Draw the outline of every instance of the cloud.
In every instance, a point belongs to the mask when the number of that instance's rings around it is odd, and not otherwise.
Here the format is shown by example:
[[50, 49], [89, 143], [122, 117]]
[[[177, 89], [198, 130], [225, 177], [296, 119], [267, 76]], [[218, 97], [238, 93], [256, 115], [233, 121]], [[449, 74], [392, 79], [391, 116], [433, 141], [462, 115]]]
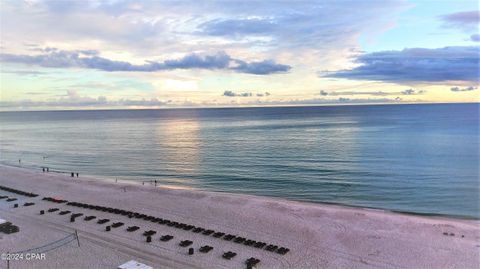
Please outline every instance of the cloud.
[[397, 97], [393, 99], [384, 98], [382, 99], [355, 99], [340, 97], [339, 99], [338, 97], [338, 102], [343, 103], [357, 103], [355, 104], [362, 103], [386, 103], [397, 102], [402, 100], [401, 98]]
[[400, 92], [401, 94], [406, 95], [420, 95], [425, 93], [426, 92], [425, 90], [421, 90], [417, 91], [413, 89], [407, 89], [405, 90]]
[[38, 1], [3, 1], [1, 12], [3, 29], [16, 29], [5, 33], [4, 39], [9, 41], [13, 48], [23, 43], [46, 44], [58, 41], [64, 44], [88, 44], [93, 41], [98, 44], [100, 51], [126, 51], [136, 54], [151, 56], [175, 52], [204, 51], [206, 47], [215, 47], [216, 51], [238, 48], [250, 49], [252, 44], [258, 44], [258, 37], [266, 37], [262, 41], [264, 50], [273, 51], [272, 56], [278, 48], [288, 48], [297, 47], [335, 51], [358, 46], [357, 37], [362, 33], [379, 32], [395, 21], [397, 13], [409, 6], [404, 0], [383, 0], [382, 5], [369, 1], [260, 1], [252, 5], [239, 0], [227, 1], [209, 1], [200, 5], [194, 1], [163, 1], [149, 0], [137, 1], [125, 0], [103, 1], [94, 0], [76, 1]]
[[449, 89], [453, 92], [461, 92], [472, 91], [477, 89], [477, 87], [471, 86], [469, 87], [463, 88], [457, 87], [453, 87]]
[[261, 39], [263, 47], [272, 48], [287, 48], [298, 47], [317, 49], [319, 48], [333, 50], [356, 46], [356, 37], [363, 32], [372, 33], [368, 29], [373, 29], [372, 22], [376, 22], [378, 27], [373, 31], [381, 31], [382, 26], [393, 20], [392, 15], [407, 6], [406, 2], [394, 0], [386, 0], [380, 5], [367, 1], [348, 1], [348, 5], [343, 1], [262, 1], [262, 3], [256, 3], [254, 9], [242, 2], [230, 1], [219, 5], [217, 1], [212, 8], [216, 11], [221, 10], [218, 15], [197, 25], [196, 34], [208, 37], [219, 37], [234, 43], [254, 43]]
[[[227, 103], [214, 100], [193, 102], [188, 100], [160, 100], [157, 98], [125, 99], [111, 100], [104, 96], [93, 97], [81, 95], [78, 91], [71, 90], [67, 90], [66, 93], [56, 98], [40, 101], [35, 101], [27, 99], [23, 100], [9, 101], [0, 100], [0, 110], [21, 110], [48, 109], [83, 108], [87, 109], [94, 108], [109, 108], [132, 107], [138, 108], [145, 107], [154, 108], [165, 107], [169, 107], [216, 106], [225, 106], [226, 104], [234, 106], [247, 106], [251, 105], [255, 106], [262, 105], [272, 106], [279, 105], [318, 105], [341, 104], [364, 104], [387, 103], [395, 103], [402, 102], [401, 97], [391, 98], [353, 98], [341, 97], [334, 99], [316, 98], [308, 99], [285, 99], [273, 100], [262, 98], [243, 98], [241, 103], [234, 99]], [[227, 95], [242, 97], [249, 96], [254, 96], [254, 94], [247, 92], [237, 94], [231, 91], [226, 91]], [[263, 94], [269, 95], [267, 91]], [[420, 100], [413, 100], [415, 102]]]
[[201, 24], [196, 27], [200, 29], [200, 34], [210, 35], [215, 36], [233, 36], [256, 35], [260, 35], [269, 34], [273, 32], [279, 25], [270, 19], [250, 18], [245, 19], [215, 19]]
[[[6, 101], [0, 100], [0, 111], [19, 110], [46, 110], [72, 108], [79, 109], [106, 108], [133, 107], [138, 108], [183, 107], [210, 106], [209, 107], [221, 106], [222, 107], [226, 105], [225, 103], [221, 103], [214, 101], [193, 102], [189, 101], [175, 102], [171, 100], [160, 100], [156, 98], [144, 99], [123, 99], [112, 101], [103, 96], [95, 98], [90, 98], [86, 101], [81, 101], [66, 103], [58, 99], [54, 100], [42, 101], [23, 100], [17, 101]], [[337, 99], [324, 99], [320, 98], [308, 99], [279, 100], [275, 101], [256, 99], [246, 102], [239, 103], [234, 100], [228, 103], [231, 106], [253, 106], [264, 105], [268, 106], [285, 105], [324, 105], [347, 104], [373, 104], [396, 103], [402, 102], [402, 99], [398, 97], [394, 98], [347, 98], [341, 97]]]
[[248, 62], [241, 60], [232, 58], [223, 52], [212, 55], [203, 56], [196, 54], [190, 54], [178, 59], [166, 60], [162, 62], [148, 61], [145, 64], [139, 65], [132, 64], [128, 62], [112, 60], [98, 56], [96, 51], [88, 50], [83, 50], [67, 51], [47, 48], [42, 50], [43, 54], [33, 55], [26, 55], [10, 54], [4, 53], [0, 54], [0, 61], [4, 62], [19, 63], [54, 68], [69, 68], [73, 67], [80, 68], [95, 69], [112, 72], [118, 71], [135, 72], [152, 72], [179, 69], [206, 69], [211, 70], [216, 69], [233, 70], [237, 72], [259, 75], [265, 75], [277, 73], [284, 73], [289, 71], [291, 67], [287, 65], [279, 64], [272, 60], [267, 60], [259, 62]]
[[373, 91], [342, 91], [338, 92], [334, 91], [333, 92], [329, 92], [322, 90], [320, 91], [320, 95], [323, 96], [342, 96], [361, 95], [382, 96], [387, 96], [408, 95], [421, 95], [425, 93], [427, 91], [421, 90], [407, 89], [399, 92], [395, 92]]
[[224, 91], [223, 96], [230, 97], [251, 97], [252, 95], [252, 93], [251, 92], [237, 93], [234, 92], [229, 90], [225, 90], [227, 91]]
[[477, 10], [474, 10], [470, 11], [458, 12], [440, 16], [440, 19], [444, 21], [448, 25], [454, 27], [465, 28], [469, 28], [469, 29], [477, 27], [480, 22], [480, 12]]
[[292, 67], [288, 65], [278, 64], [271, 60], [266, 60], [259, 62], [253, 62], [249, 63], [239, 60], [235, 60], [237, 66], [230, 68], [242, 73], [254, 74], [259, 75], [265, 75], [275, 73], [284, 73], [288, 72]]
[[[251, 92], [247, 92], [237, 93], [230, 90], [226, 90], [225, 92], [224, 90], [223, 96], [230, 97], [251, 97], [255, 95]], [[258, 97], [270, 96], [271, 94], [268, 92], [264, 92], [262, 93], [258, 93], [254, 94]]]
[[263, 101], [255, 100], [256, 104], [271, 105], [323, 105], [346, 104], [373, 104], [394, 103], [398, 103], [403, 101], [400, 97], [392, 98], [350, 98], [340, 97], [336, 99], [312, 98], [314, 99], [295, 99], [291, 100], [271, 101]]
[[470, 81], [474, 82], [479, 80], [479, 47], [473, 46], [468, 46], [464, 47], [449, 47], [434, 49], [417, 48], [405, 49], [401, 51], [385, 51], [362, 54], [354, 61], [361, 65], [350, 70], [343, 70], [320, 75], [326, 77], [393, 82], [398, 83], [421, 82], [465, 81]]
[[480, 12], [477, 10], [472, 10], [470, 11], [458, 12], [444, 15], [439, 17], [445, 24], [445, 26], [450, 27], [462, 29], [464, 31], [468, 32], [473, 31], [477, 32], [477, 33], [470, 36], [470, 40], [474, 42], [480, 42], [480, 37], [478, 33], [480, 21]]
[[258, 97], [262, 97], [267, 96], [267, 97], [271, 95], [269, 92], [265, 92], [263, 93], [257, 93], [256, 96]]
[[168, 105], [172, 101], [163, 101], [156, 98], [146, 99], [121, 99], [113, 101], [109, 101], [106, 96], [99, 96], [96, 98], [80, 95], [76, 90], [67, 90], [65, 94], [59, 97], [43, 101], [22, 100], [18, 101], [0, 101], [0, 110], [16, 109], [51, 108], [80, 107], [86, 108], [109, 107], [158, 107]]

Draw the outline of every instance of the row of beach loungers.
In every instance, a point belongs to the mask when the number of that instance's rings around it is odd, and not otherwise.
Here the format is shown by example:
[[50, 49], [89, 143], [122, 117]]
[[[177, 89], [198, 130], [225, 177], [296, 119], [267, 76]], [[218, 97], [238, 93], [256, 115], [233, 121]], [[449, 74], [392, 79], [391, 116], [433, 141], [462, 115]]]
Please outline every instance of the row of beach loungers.
[[15, 189], [0, 185], [0, 190], [1, 190], [13, 193], [24, 196], [31, 197], [37, 197], [38, 195], [39, 194], [30, 193]]
[[[46, 211], [50, 213], [59, 211], [58, 215], [65, 215], [71, 213], [70, 218], [70, 222], [75, 222], [76, 219], [84, 215], [83, 213], [72, 213], [68, 210], [60, 211], [60, 208], [51, 208]], [[147, 230], [141, 234], [146, 237], [146, 242], [148, 243], [152, 242], [152, 238], [157, 232], [153, 230]], [[260, 260], [256, 258], [251, 257], [245, 261], [248, 268], [252, 268], [260, 262]], [[115, 228], [123, 226], [125, 224], [122, 222], [113, 222], [113, 223], [105, 227], [105, 231], [108, 232]], [[229, 251], [224, 253], [223, 253], [222, 257], [225, 259], [230, 260], [235, 257], [237, 253]], [[199, 248], [199, 252], [203, 253], [207, 253], [213, 250], [213, 246], [205, 245]], [[180, 241], [179, 246], [184, 247], [188, 247], [192, 245], [194, 241], [188, 240]], [[175, 237], [171, 235], [162, 235], [159, 240], [163, 242], [167, 242], [173, 239]], [[141, 228], [137, 226], [130, 226], [125, 230], [128, 232], [132, 232], [136, 231]], [[104, 224], [111, 221], [109, 219], [99, 219], [96, 224]], [[86, 216], [82, 219], [85, 221], [89, 221], [97, 218], [95, 216]], [[194, 251], [194, 248], [189, 248], [189, 255], [193, 255]], [[40, 210], [40, 215], [44, 215], [46, 210]]]
[[141, 219], [155, 223], [189, 231], [220, 239], [227, 241], [231, 241], [238, 244], [242, 244], [256, 248], [284, 255], [288, 253], [289, 249], [284, 247], [280, 247], [276, 245], [250, 239], [230, 234], [226, 234], [222, 232], [214, 231], [214, 230], [183, 223], [148, 215], [116, 208], [108, 207], [76, 202], [70, 202], [49, 197], [46, 197], [42, 199], [44, 200], [57, 203], [66, 203], [66, 205], [83, 208], [116, 214], [126, 216], [130, 218], [136, 218]]
[[[71, 206], [111, 213], [144, 220], [195, 233], [241, 244], [259, 249], [263, 249], [267, 251], [284, 255], [288, 253], [289, 249], [284, 247], [280, 247], [276, 245], [250, 239], [239, 236], [200, 227], [144, 214], [136, 212], [115, 208], [76, 202], [71, 202], [64, 200], [45, 196], [42, 200], [55, 203], [64, 204]], [[50, 213], [56, 212], [60, 215], [66, 215], [71, 213], [69, 221], [73, 222], [84, 215], [83, 213], [73, 213], [69, 210], [61, 210], [58, 208], [51, 208], [46, 211]], [[11, 192], [29, 197], [37, 197], [37, 194], [25, 192], [0, 185], [0, 190]], [[261, 260], [251, 257], [245, 261], [247, 268], [254, 268]], [[152, 237], [157, 232], [153, 230], [149, 230], [142, 233], [146, 238], [146, 242], [149, 243], [152, 241]], [[115, 222], [105, 227], [105, 231], [120, 227], [125, 224], [121, 222]], [[229, 260], [238, 255], [234, 252], [229, 251], [222, 254], [223, 258]], [[199, 252], [203, 253], [207, 253], [214, 248], [210, 246], [206, 245], [199, 248]], [[178, 244], [182, 247], [188, 247], [194, 243], [189, 240], [183, 240]], [[174, 238], [172, 235], [161, 235], [160, 241], [165, 242], [169, 241]], [[134, 232], [141, 228], [137, 226], [128, 226], [126, 232]], [[96, 216], [91, 215], [82, 217], [84, 221], [90, 221], [96, 219]], [[110, 222], [110, 219], [98, 219], [96, 224], [104, 224]], [[12, 198], [7, 196], [0, 196], [0, 200], [7, 198], [7, 201], [14, 201], [18, 199]], [[189, 248], [189, 253], [191, 256], [194, 252], [194, 248]], [[23, 206], [30, 206], [35, 204], [26, 202]], [[45, 214], [45, 210], [40, 210], [40, 215]], [[18, 207], [17, 203], [14, 207]]]

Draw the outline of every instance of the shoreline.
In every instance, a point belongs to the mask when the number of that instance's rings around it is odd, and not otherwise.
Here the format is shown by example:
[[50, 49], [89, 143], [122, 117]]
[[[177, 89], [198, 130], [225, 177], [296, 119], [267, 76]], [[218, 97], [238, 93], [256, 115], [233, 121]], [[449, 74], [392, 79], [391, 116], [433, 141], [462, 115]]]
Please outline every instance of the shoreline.
[[[303, 202], [260, 196], [191, 190], [155, 188], [134, 183], [114, 183], [89, 177], [72, 178], [68, 176], [0, 165], [0, 185], [39, 194], [36, 198], [27, 198], [0, 190], [0, 195], [13, 196], [19, 200], [14, 202], [0, 201], [0, 217], [20, 227], [20, 232], [9, 235], [0, 235], [0, 249], [15, 251], [40, 246], [71, 234], [73, 230], [78, 231], [81, 248], [72, 243], [47, 253], [47, 260], [31, 262], [15, 262], [15, 268], [111, 268], [133, 259], [157, 268], [245, 268], [245, 260], [253, 256], [261, 260], [258, 268], [339, 268], [351, 267], [360, 268], [475, 268], [479, 265], [480, 251], [480, 221], [418, 216], [382, 210]], [[44, 201], [43, 196], [124, 209], [209, 229], [289, 249], [285, 255], [234, 242], [139, 219]], [[38, 214], [39, 210], [53, 207], [99, 218], [125, 223], [122, 227], [106, 232], [105, 226], [79, 219], [73, 223], [69, 222], [70, 215], [63, 216], [55, 213]], [[179, 240], [191, 240], [196, 251], [205, 244], [214, 247], [211, 253], [188, 255], [185, 248], [178, 246]], [[158, 231], [147, 244], [141, 233], [148, 230]], [[222, 259], [222, 253], [233, 250], [238, 255], [231, 260]], [[175, 237], [171, 242], [163, 242], [158, 239], [166, 233]], [[124, 229], [133, 225], [141, 227], [139, 231], [130, 233]], [[35, 202], [34, 206], [22, 206], [24, 202]], [[19, 208], [12, 208], [13, 203], [19, 203]], [[99, 259], [101, 264], [91, 264]]]
[[[224, 194], [248, 196], [262, 198], [268, 198], [281, 201], [303, 203], [313, 205], [318, 205], [346, 207], [346, 208], [379, 211], [388, 213], [403, 214], [409, 216], [417, 216], [444, 219], [469, 220], [470, 221], [480, 221], [480, 217], [461, 215], [453, 215], [437, 213], [429, 213], [380, 208], [359, 205], [338, 203], [334, 202], [324, 201], [318, 202], [306, 200], [300, 200], [290, 199], [286, 197], [263, 195], [240, 193], [219, 190], [217, 191], [198, 189], [188, 187], [163, 184], [158, 183], [156, 187], [152, 185], [153, 180], [145, 181], [140, 181], [124, 179], [119, 179], [117, 180], [110, 177], [86, 174], [82, 174], [79, 178], [75, 177], [75, 179], [82, 180], [100, 181], [113, 184], [122, 184], [143, 185], [142, 182], [148, 187], [152, 187], [179, 190], [187, 190], [212, 194]], [[42, 166], [24, 166], [4, 163], [0, 163], [0, 167], [13, 168], [34, 172], [40, 172], [35, 169], [40, 169]], [[56, 174], [70, 174], [70, 172], [57, 170], [53, 170], [49, 173]], [[146, 184], [150, 182], [150, 186]]]

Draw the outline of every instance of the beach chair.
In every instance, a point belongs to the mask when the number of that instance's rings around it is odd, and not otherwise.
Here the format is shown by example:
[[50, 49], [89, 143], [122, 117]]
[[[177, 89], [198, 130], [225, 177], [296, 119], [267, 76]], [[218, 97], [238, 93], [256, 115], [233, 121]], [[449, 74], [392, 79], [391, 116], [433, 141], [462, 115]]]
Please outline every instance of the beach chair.
[[173, 236], [169, 235], [165, 235], [161, 237], [160, 240], [161, 241], [165, 242], [169, 241], [174, 238]]
[[198, 250], [202, 253], [207, 253], [213, 249], [214, 248], [208, 245], [204, 245], [206, 246], [203, 246]]
[[225, 259], [230, 260], [237, 255], [235, 252], [227, 251], [229, 252], [226, 252], [221, 256]]
[[179, 245], [182, 247], [186, 247], [190, 246], [193, 242], [189, 240], [185, 240], [181, 241]]

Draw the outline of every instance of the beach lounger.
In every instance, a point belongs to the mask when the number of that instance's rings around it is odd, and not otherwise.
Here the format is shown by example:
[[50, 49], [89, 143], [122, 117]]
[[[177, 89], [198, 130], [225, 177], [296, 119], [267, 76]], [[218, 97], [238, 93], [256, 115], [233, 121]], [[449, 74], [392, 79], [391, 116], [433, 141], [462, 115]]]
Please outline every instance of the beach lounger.
[[56, 203], [65, 203], [69, 202], [67, 200], [63, 200], [49, 197], [45, 197], [41, 199], [44, 200]]
[[203, 235], [207, 235], [207, 236], [212, 234], [216, 231], [212, 230], [206, 230], [202, 232]]
[[114, 222], [111, 226], [113, 227], [111, 228], [117, 228], [122, 226], [125, 224], [122, 222], [117, 222], [115, 224]]
[[274, 245], [270, 245], [272, 244], [268, 245], [265, 249], [265, 250], [273, 252], [273, 251], [277, 250], [278, 246]]
[[222, 256], [224, 259], [228, 259], [229, 260], [236, 256], [237, 254], [233, 252], [229, 251], [227, 252], [225, 252]]
[[248, 239], [244, 241], [243, 244], [247, 246], [252, 246], [255, 242], [256, 244], [256, 241]]
[[284, 247], [280, 247], [277, 251], [278, 254], [284, 255], [289, 252], [289, 249]]
[[218, 238], [222, 237], [222, 236], [226, 234], [222, 232], [217, 232], [213, 234], [213, 237]]
[[96, 216], [87, 216], [83, 219], [86, 221], [89, 221], [96, 218]]
[[126, 229], [128, 232], [133, 232], [139, 229], [139, 227], [137, 226], [131, 226]]
[[110, 221], [109, 219], [101, 219], [97, 221], [97, 224], [103, 224]]
[[157, 232], [153, 230], [147, 230], [149, 231], [145, 231], [143, 234], [143, 236], [151, 236], [156, 234]]
[[204, 245], [206, 246], [203, 246], [198, 250], [203, 253], [207, 253], [213, 249], [214, 248], [208, 245]]
[[233, 242], [238, 243], [243, 243], [245, 240], [245, 238], [241, 237], [236, 237], [233, 241]]
[[197, 227], [193, 229], [192, 232], [197, 233], [199, 233], [205, 230], [206, 229], [199, 227]]
[[227, 241], [230, 241], [236, 237], [236, 236], [229, 234], [227, 235], [225, 235], [223, 239]]
[[169, 241], [174, 238], [173, 236], [169, 235], [165, 235], [161, 237], [160, 240], [161, 241], [165, 242]]
[[186, 247], [190, 246], [193, 242], [189, 240], [185, 240], [181, 241], [179, 245], [182, 247]]
[[188, 231], [193, 229], [196, 227], [192, 225], [187, 225], [183, 227], [183, 231], [184, 230]]
[[245, 262], [246, 264], [248, 269], [250, 269], [256, 266], [260, 261], [259, 259], [251, 257], [252, 258], [247, 259]]
[[59, 212], [59, 215], [65, 215], [71, 213], [71, 211], [66, 210], [64, 211]]
[[54, 212], [60, 210], [57, 208], [51, 208], [46, 211], [48, 212]]
[[75, 222], [75, 219], [78, 217], [82, 216], [84, 214], [80, 213], [75, 213], [77, 214], [72, 214], [70, 218], [70, 222]]
[[253, 246], [256, 248], [263, 248], [266, 244], [267, 243], [261, 242], [256, 242]]

